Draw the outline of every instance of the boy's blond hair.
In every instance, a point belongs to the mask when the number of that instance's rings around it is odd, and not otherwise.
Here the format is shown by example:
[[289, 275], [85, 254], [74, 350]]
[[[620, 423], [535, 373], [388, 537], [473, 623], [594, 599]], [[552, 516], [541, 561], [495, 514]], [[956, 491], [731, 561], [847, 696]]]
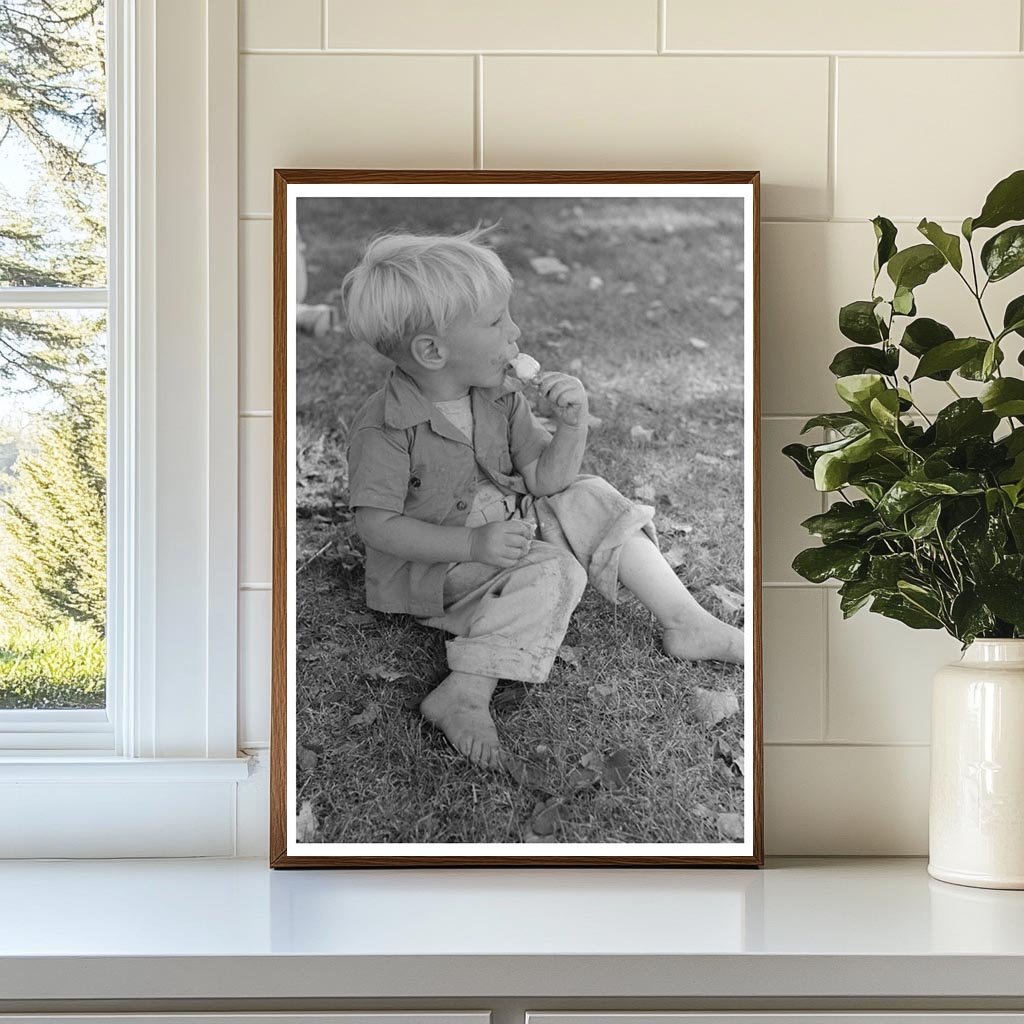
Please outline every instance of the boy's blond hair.
[[358, 340], [367, 342], [382, 354], [396, 362], [407, 353], [409, 342], [419, 333], [444, 333], [463, 314], [474, 315], [493, 293], [511, 293], [512, 277], [496, 253], [477, 240], [498, 225], [483, 227], [479, 222], [475, 228], [458, 235], [381, 234], [371, 239], [359, 263], [343, 280], [342, 292], [350, 333]]

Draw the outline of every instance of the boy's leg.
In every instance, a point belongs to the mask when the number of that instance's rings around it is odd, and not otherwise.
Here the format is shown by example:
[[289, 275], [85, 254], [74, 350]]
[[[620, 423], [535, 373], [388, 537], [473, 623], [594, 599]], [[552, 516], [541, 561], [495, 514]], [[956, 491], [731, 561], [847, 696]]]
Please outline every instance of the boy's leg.
[[617, 601], [619, 584], [630, 590], [656, 617], [663, 628], [663, 647], [670, 656], [695, 660], [712, 659], [742, 663], [744, 659], [743, 632], [719, 620], [699, 606], [659, 552], [653, 528], [653, 508], [630, 501], [602, 478], [582, 475], [561, 493], [535, 501], [534, 508], [542, 537], [568, 546], [588, 571], [591, 584], [610, 601]]
[[568, 551], [537, 540], [518, 565], [506, 570], [470, 563], [453, 567], [446, 582], [446, 610], [444, 616], [420, 621], [457, 635], [446, 645], [451, 673], [420, 705], [423, 716], [443, 731], [454, 746], [475, 763], [489, 768], [500, 763], [500, 747], [489, 709], [490, 698], [499, 678], [542, 683], [547, 677], [573, 611], [586, 585], [586, 573]]
[[699, 605], [648, 537], [638, 532], [623, 545], [619, 561], [619, 581], [637, 597], [655, 616], [663, 630], [663, 648], [670, 656], [691, 660], [717, 660], [743, 664], [745, 647], [742, 631], [718, 619]]

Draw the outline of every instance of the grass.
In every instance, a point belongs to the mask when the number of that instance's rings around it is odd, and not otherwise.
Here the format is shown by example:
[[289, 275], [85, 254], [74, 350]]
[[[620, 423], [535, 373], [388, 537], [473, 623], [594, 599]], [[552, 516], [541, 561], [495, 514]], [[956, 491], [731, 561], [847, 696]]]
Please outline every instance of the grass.
[[102, 708], [105, 703], [105, 641], [86, 625], [69, 621], [46, 630], [0, 624], [0, 709]]
[[[544, 686], [501, 685], [493, 709], [503, 743], [522, 765], [514, 776], [481, 771], [464, 762], [416, 713], [417, 702], [445, 675], [443, 636], [403, 617], [365, 612], [361, 548], [351, 529], [344, 450], [349, 419], [380, 383], [388, 363], [342, 334], [316, 340], [300, 336], [297, 355], [298, 529], [298, 802], [312, 828], [307, 836], [321, 842], [619, 842], [685, 843], [729, 841], [728, 816], [743, 813], [743, 777], [729, 751], [742, 752], [743, 670], [714, 663], [677, 663], [662, 655], [650, 614], [632, 599], [613, 607], [588, 590], [565, 637], [576, 657], [558, 663]], [[516, 280], [511, 312], [524, 332], [519, 345], [549, 368], [572, 372], [584, 380], [598, 424], [592, 431], [583, 471], [602, 475], [626, 494], [653, 493], [660, 540], [695, 597], [721, 617], [740, 625], [743, 617], [717, 603], [714, 585], [743, 592], [743, 438], [742, 219], [738, 202], [730, 200], [333, 200], [301, 199], [297, 216], [307, 249], [311, 302], [329, 301], [368, 237], [384, 228], [450, 232], [502, 218], [495, 244]], [[735, 692], [742, 712], [707, 727], [694, 700], [697, 689]], [[534, 274], [529, 259], [554, 254], [571, 269], [564, 282]], [[648, 442], [638, 437], [637, 426], [654, 433]]]

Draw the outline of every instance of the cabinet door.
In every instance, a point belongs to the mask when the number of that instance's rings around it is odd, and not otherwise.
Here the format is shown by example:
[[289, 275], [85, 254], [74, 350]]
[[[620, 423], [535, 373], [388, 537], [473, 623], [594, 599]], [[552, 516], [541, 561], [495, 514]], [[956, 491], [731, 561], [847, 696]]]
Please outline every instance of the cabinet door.
[[527, 1012], [527, 1024], [1024, 1024], [1024, 1013], [978, 1013], [959, 1011], [946, 1013], [941, 1011], [892, 1013], [884, 1012], [825, 1012], [807, 1013], [788, 1011], [772, 1013], [718, 1013], [700, 1012], [690, 1013], [654, 1012], [640, 1013], [544, 1012]]
[[490, 1012], [441, 1011], [419, 1012], [387, 1012], [357, 1011], [313, 1014], [297, 1013], [222, 1013], [208, 1012], [192, 1013], [136, 1014], [132, 1013], [11, 1015], [0, 1014], [0, 1024], [490, 1024]]

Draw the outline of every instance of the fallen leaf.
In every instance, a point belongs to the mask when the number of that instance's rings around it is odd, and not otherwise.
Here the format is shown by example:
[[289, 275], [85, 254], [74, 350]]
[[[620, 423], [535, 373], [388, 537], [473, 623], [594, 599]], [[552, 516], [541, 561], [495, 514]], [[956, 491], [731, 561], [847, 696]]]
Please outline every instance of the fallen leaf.
[[721, 314], [726, 317], [730, 316], [739, 309], [740, 303], [735, 299], [722, 296], [712, 296], [707, 299], [708, 304], [717, 309]]
[[592, 428], [597, 428], [601, 426], [603, 422], [601, 418], [588, 414], [588, 427]]
[[568, 645], [562, 645], [558, 650], [556, 654], [556, 659], [575, 669], [580, 669], [579, 661], [576, 649]]
[[598, 706], [604, 706], [608, 704], [613, 696], [617, 693], [618, 687], [617, 683], [613, 682], [608, 684], [597, 684], [591, 685], [588, 689], [588, 699], [594, 704]]
[[363, 626], [376, 624], [377, 620], [376, 617], [367, 613], [350, 613], [342, 617], [343, 621], [350, 626]]
[[561, 808], [564, 801], [560, 797], [555, 797], [534, 809], [534, 815], [530, 823], [530, 829], [538, 836], [551, 836], [561, 824]]
[[723, 762], [721, 766], [723, 772], [730, 778], [745, 773], [745, 762], [742, 754], [738, 754], [724, 738], [716, 736], [712, 748], [712, 757]]
[[730, 611], [742, 611], [744, 606], [744, 601], [742, 596], [734, 591], [720, 584], [715, 584], [710, 588], [712, 593], [725, 608]]
[[589, 751], [580, 758], [580, 764], [583, 768], [593, 770], [599, 773], [603, 770], [605, 760], [602, 754], [597, 751]]
[[656, 498], [656, 490], [652, 481], [639, 478], [634, 478], [634, 496], [642, 501], [650, 502], [654, 502]]
[[595, 784], [600, 778], [600, 772], [589, 768], [585, 768], [579, 767], [570, 772], [566, 780], [569, 786], [574, 790], [580, 790]]
[[402, 707], [406, 710], [418, 710], [419, 706], [425, 696], [421, 693], [408, 696], [403, 702]]
[[726, 448], [722, 453], [724, 457], [729, 458], [733, 458], [738, 454], [737, 449], [733, 448]]
[[301, 806], [296, 821], [296, 841], [302, 843], [316, 841], [319, 825], [310, 801], [304, 801]]
[[725, 838], [735, 841], [742, 841], [744, 837], [744, 827], [742, 815], [735, 813], [720, 813], [717, 817], [717, 824], [719, 830]]
[[546, 744], [542, 743], [536, 745], [533, 750], [528, 753], [527, 757], [532, 761], [542, 764], [553, 764], [557, 762], [557, 758], [555, 752]]
[[697, 453], [695, 456], [696, 461], [709, 465], [717, 466], [722, 465], [722, 460], [715, 456], [702, 453]]
[[625, 787], [629, 777], [634, 770], [629, 753], [623, 748], [610, 755], [605, 761], [601, 779], [601, 785], [613, 791], [620, 790]]
[[694, 816], [701, 819], [709, 817], [711, 813], [710, 809], [705, 805], [701, 803], [698, 803], [691, 809]]
[[741, 775], [745, 775], [745, 759], [742, 755], [734, 758], [732, 766], [737, 773]]
[[680, 533], [686, 535], [693, 531], [693, 524], [681, 520], [669, 513], [666, 513], [659, 516], [658, 526], [659, 532], [666, 533]]
[[739, 711], [739, 703], [736, 694], [730, 691], [713, 691], [696, 687], [693, 697], [696, 717], [705, 728], [710, 728]]
[[367, 704], [363, 711], [349, 719], [348, 725], [351, 727], [357, 727], [368, 726], [377, 720], [380, 712], [380, 706], [374, 702]]
[[310, 772], [314, 770], [317, 764], [317, 753], [299, 744], [297, 758], [297, 764], [300, 770], [306, 772]]
[[684, 564], [687, 559], [688, 552], [684, 546], [680, 544], [676, 544], [664, 552], [664, 558], [673, 570]]
[[695, 350], [701, 351], [706, 350], [709, 346], [709, 342], [697, 337], [692, 337], [689, 339], [689, 343]]
[[517, 759], [507, 758], [505, 763], [506, 771], [524, 788], [537, 791], [553, 797], [557, 792], [557, 787], [549, 775], [539, 767]]
[[539, 835], [528, 828], [524, 836], [524, 841], [528, 843], [551, 843], [555, 842], [554, 836], [545, 836]]
[[372, 677], [387, 682], [393, 682], [406, 677], [409, 673], [384, 664], [379, 664], [369, 669], [367, 674]]
[[549, 276], [553, 275], [558, 276], [568, 275], [570, 268], [555, 257], [548, 256], [530, 258], [530, 264], [534, 272], [542, 276]]
[[654, 431], [646, 428], [638, 424], [634, 424], [630, 430], [630, 437], [633, 442], [637, 444], [645, 444], [651, 441], [654, 436]]

